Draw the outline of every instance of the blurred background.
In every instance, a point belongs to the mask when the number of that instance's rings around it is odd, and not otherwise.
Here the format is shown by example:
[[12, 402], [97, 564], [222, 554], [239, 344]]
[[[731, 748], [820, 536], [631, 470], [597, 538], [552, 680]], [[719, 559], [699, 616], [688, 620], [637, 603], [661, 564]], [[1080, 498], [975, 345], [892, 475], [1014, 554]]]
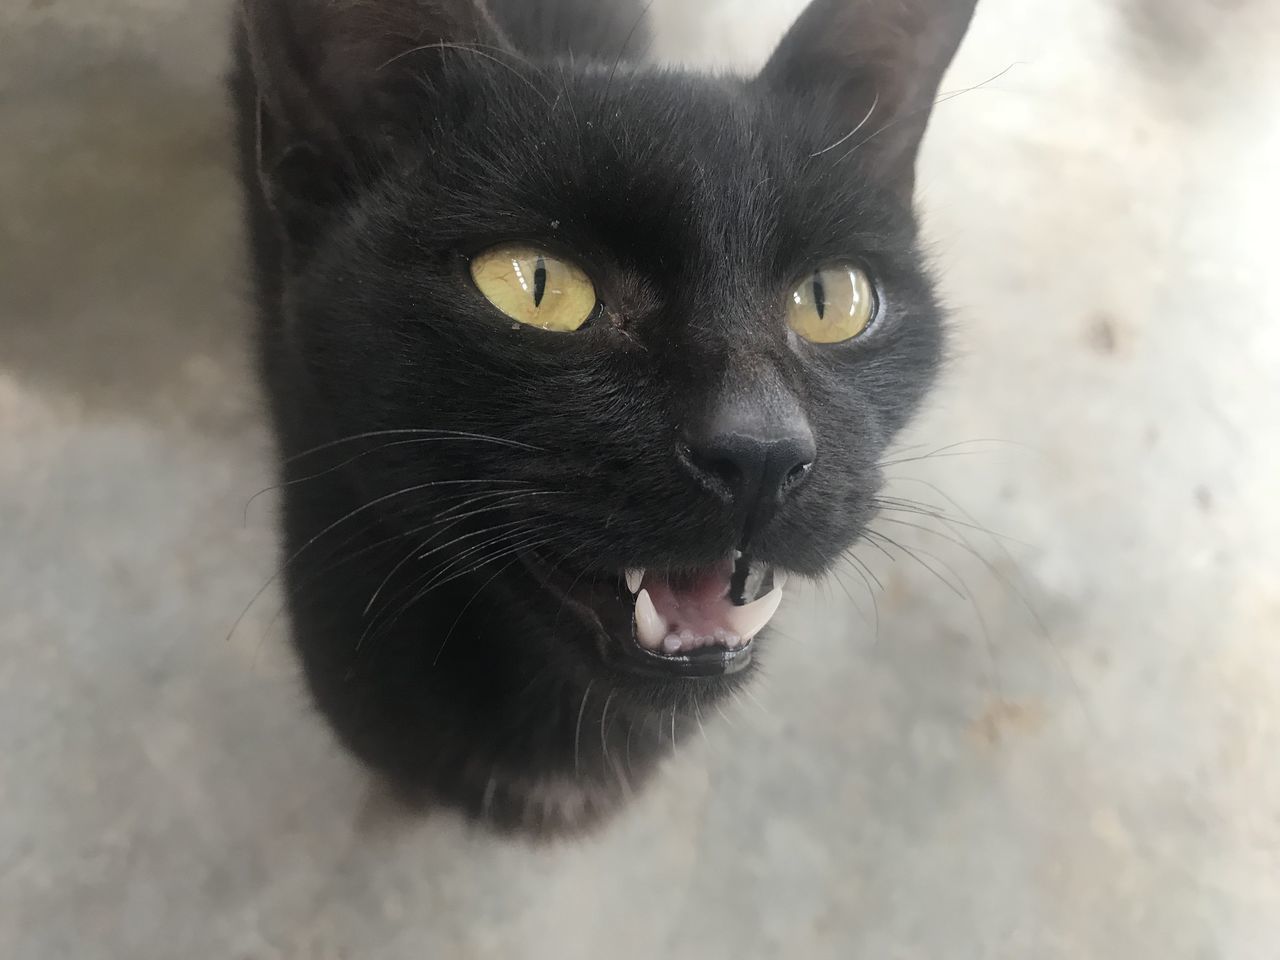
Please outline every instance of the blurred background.
[[[8, 958], [847, 958], [1134, 958], [1247, 960], [1280, 956], [1280, 247], [1280, 2], [1259, 0], [985, 0], [943, 92], [974, 88], [939, 106], [923, 158], [920, 205], [955, 321], [955, 361], [931, 408], [904, 442], [892, 492], [939, 515], [880, 522], [905, 552], [860, 551], [864, 564], [789, 602], [764, 682], [687, 742], [652, 788], [614, 823], [581, 841], [541, 847], [484, 835], [447, 814], [409, 818], [368, 782], [313, 714], [287, 651], [274, 590], [250, 604], [276, 564], [271, 497], [245, 503], [272, 480], [271, 450], [250, 368], [238, 205], [224, 92], [226, 3], [197, 0], [4, 0], [0, 17], [0, 956]], [[803, 0], [656, 0], [653, 11], [662, 60], [752, 69], [761, 63]]]

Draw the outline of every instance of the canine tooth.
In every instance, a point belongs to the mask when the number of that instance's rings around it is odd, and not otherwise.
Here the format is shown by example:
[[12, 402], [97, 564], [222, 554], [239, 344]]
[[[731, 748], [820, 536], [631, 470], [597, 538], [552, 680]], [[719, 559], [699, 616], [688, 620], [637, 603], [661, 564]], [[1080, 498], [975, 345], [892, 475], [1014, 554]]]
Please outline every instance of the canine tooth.
[[645, 575], [645, 571], [642, 567], [641, 569], [628, 569], [625, 574], [625, 578], [628, 588], [633, 595], [639, 593]]
[[734, 628], [744, 642], [752, 638], [764, 628], [776, 613], [784, 593], [780, 587], [775, 587], [770, 593], [749, 604], [739, 607], [732, 608], [729, 615]]
[[647, 590], [640, 590], [635, 602], [635, 618], [636, 634], [641, 646], [651, 650], [658, 650], [667, 632], [667, 628], [657, 611]]

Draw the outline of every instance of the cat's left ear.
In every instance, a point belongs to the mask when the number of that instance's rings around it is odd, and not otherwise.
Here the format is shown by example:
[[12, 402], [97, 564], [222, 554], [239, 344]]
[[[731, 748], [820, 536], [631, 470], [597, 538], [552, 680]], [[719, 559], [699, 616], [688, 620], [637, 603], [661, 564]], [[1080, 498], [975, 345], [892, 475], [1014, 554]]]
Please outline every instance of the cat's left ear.
[[259, 172], [268, 201], [290, 236], [302, 240], [322, 219], [327, 205], [349, 192], [350, 182], [377, 167], [377, 154], [395, 134], [398, 108], [407, 89], [421, 92], [421, 84], [452, 55], [479, 47], [503, 53], [508, 43], [482, 0], [241, 0], [240, 40], [256, 95]]
[[836, 115], [832, 141], [857, 129], [839, 149], [843, 152], [854, 149], [866, 168], [909, 201], [913, 191], [916, 155], [943, 75], [967, 30], [977, 0], [814, 0], [783, 39], [756, 82], [783, 93], [806, 99], [834, 97]]

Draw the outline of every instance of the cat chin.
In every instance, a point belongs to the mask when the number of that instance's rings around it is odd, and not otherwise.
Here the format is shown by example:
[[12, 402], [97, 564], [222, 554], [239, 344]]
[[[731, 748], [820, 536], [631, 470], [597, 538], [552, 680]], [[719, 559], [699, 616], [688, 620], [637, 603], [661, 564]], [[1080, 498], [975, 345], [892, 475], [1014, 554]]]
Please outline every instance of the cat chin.
[[[551, 839], [582, 834], [607, 822], [649, 775], [633, 769], [623, 770], [619, 761], [618, 771], [608, 780], [566, 775], [531, 777], [514, 774], [495, 768], [486, 772], [476, 771], [469, 779], [469, 798], [461, 806], [471, 818], [491, 829], [508, 832], [526, 837]], [[450, 809], [458, 807], [457, 800], [434, 796], [428, 789], [415, 793], [395, 784], [389, 786], [413, 811], [426, 812], [436, 808]]]

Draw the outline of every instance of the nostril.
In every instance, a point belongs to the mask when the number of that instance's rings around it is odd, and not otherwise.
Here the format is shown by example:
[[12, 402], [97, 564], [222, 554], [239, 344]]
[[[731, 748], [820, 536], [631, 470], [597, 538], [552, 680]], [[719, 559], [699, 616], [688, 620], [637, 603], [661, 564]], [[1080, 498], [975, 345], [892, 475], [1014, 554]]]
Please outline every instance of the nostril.
[[813, 466], [812, 460], [793, 466], [787, 474], [785, 478], [785, 484], [784, 488], [792, 486], [797, 483], [809, 473]]
[[722, 449], [699, 449], [683, 443], [680, 451], [682, 456], [695, 472], [727, 495], [735, 496], [744, 482], [745, 473], [742, 466], [733, 456]]

